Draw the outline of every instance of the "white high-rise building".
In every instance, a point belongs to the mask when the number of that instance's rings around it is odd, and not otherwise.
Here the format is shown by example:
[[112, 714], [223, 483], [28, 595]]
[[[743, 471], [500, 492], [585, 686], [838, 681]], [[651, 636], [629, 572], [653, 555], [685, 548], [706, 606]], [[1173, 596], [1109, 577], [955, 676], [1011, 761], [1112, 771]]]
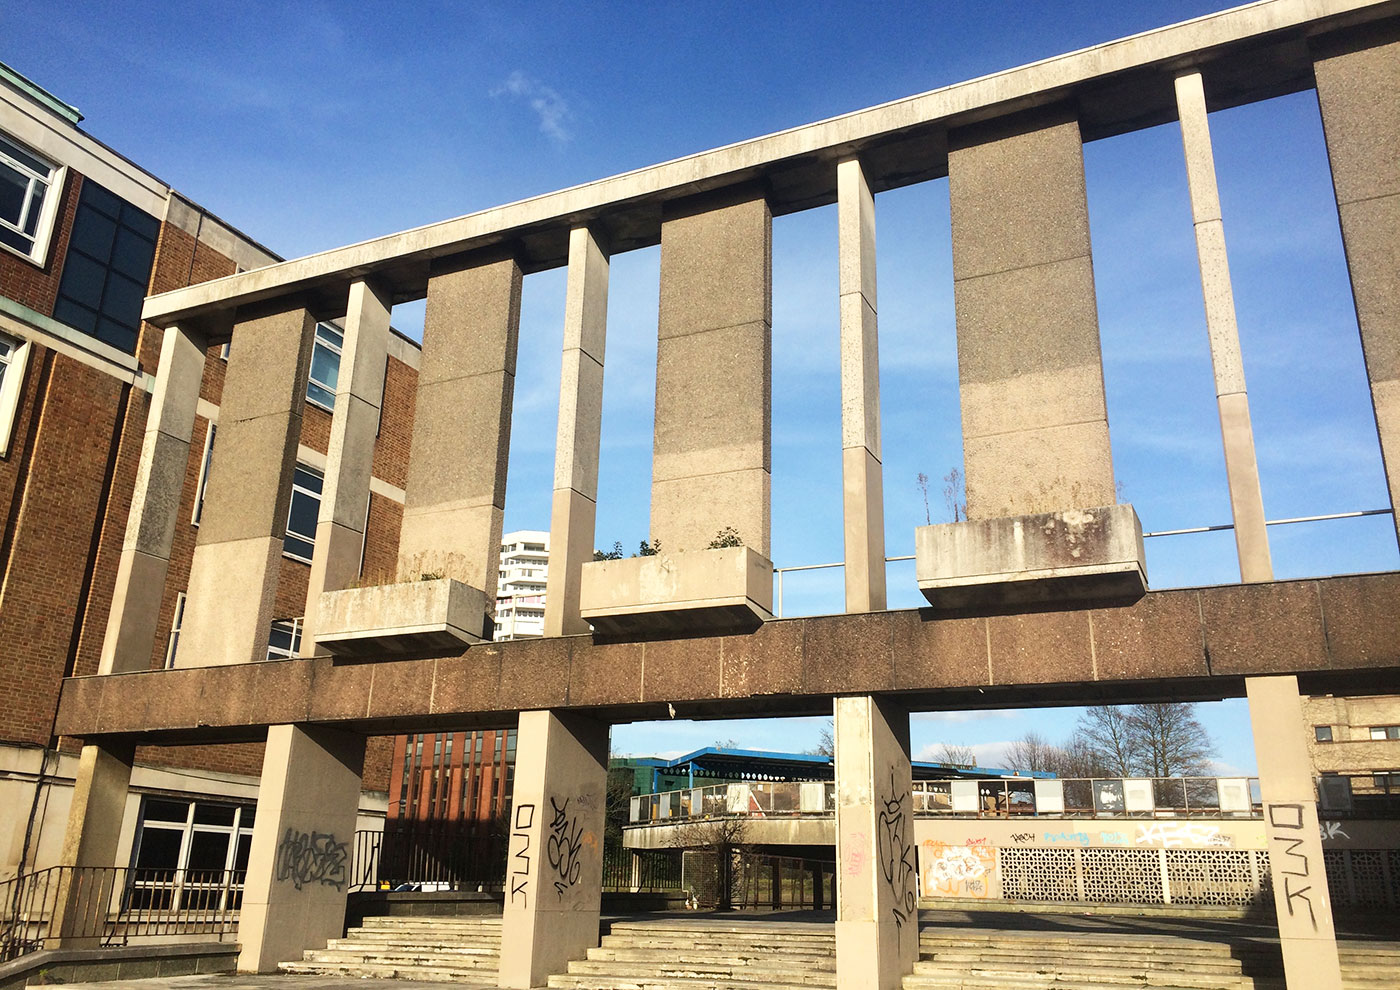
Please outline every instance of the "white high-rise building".
[[549, 532], [529, 530], [503, 534], [497, 594], [494, 637], [497, 641], [542, 636], [549, 551]]

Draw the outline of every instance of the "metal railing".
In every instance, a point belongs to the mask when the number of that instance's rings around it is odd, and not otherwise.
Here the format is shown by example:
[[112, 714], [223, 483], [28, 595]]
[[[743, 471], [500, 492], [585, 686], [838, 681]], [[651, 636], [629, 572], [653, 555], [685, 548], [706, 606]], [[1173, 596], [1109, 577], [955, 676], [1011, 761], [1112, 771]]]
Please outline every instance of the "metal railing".
[[[1395, 514], [1392, 508], [1373, 509], [1266, 520], [1265, 526], [1279, 526]], [[784, 575], [788, 573], [845, 567], [844, 561], [773, 568], [776, 577], [775, 618], [782, 618], [784, 613]], [[1234, 523], [1195, 527], [1142, 533], [1144, 539], [1197, 534], [1233, 530]], [[915, 555], [885, 557], [885, 564], [915, 560]]]
[[407, 826], [388, 825], [384, 830], [361, 830], [356, 832], [351, 864], [349, 890], [381, 889], [429, 891], [500, 890], [504, 885], [506, 852], [505, 839], [488, 825], [480, 823], [429, 822]]
[[[915, 781], [912, 788], [912, 808], [915, 815], [983, 818], [1040, 817], [1091, 818], [1114, 817], [1260, 817], [1262, 810], [1257, 779], [1201, 777], [1036, 779], [1008, 778]], [[632, 798], [630, 821], [632, 825], [724, 817], [829, 817], [835, 810], [835, 783], [828, 781], [764, 783], [740, 782], [649, 794]]]
[[54, 867], [15, 877], [0, 884], [0, 963], [41, 948], [52, 939], [100, 945], [124, 944], [134, 939], [191, 935], [210, 936], [221, 940], [235, 934], [243, 890], [243, 871], [171, 870], [118, 867]]
[[1318, 779], [1318, 792], [1319, 810], [1332, 817], [1392, 819], [1400, 817], [1400, 772], [1382, 772], [1340, 774], [1326, 774]]
[[609, 846], [604, 852], [602, 889], [606, 892], [640, 892], [653, 893], [680, 890], [682, 882], [681, 850], [631, 850]]

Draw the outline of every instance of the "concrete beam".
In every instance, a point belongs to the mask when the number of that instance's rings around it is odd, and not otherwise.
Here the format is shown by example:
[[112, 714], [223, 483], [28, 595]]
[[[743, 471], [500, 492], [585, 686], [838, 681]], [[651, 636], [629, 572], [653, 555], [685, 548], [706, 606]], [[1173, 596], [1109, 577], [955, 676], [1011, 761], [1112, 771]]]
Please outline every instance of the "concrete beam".
[[658, 243], [662, 203], [763, 178], [770, 186], [774, 211], [781, 214], [835, 202], [834, 164], [859, 155], [875, 192], [937, 177], [945, 170], [943, 139], [948, 129], [1059, 101], [1077, 102], [1088, 138], [1156, 125], [1175, 118], [1168, 71], [1184, 63], [1199, 65], [1209, 76], [1218, 66], [1230, 85], [1219, 96], [1227, 106], [1305, 89], [1313, 84], [1304, 38], [1395, 17], [1400, 7], [1394, 0], [1265, 0], [840, 116], [523, 201], [151, 297], [142, 316], [162, 327], [189, 318], [205, 319], [232, 307], [301, 291], [323, 300], [328, 307], [343, 306], [351, 282], [374, 274], [392, 285], [395, 302], [423, 296], [431, 263], [438, 258], [513, 241], [523, 245], [532, 271], [566, 263], [569, 230], [587, 224], [608, 235], [615, 253]]
[[1203, 699], [1242, 696], [1245, 676], [1297, 673], [1310, 693], [1400, 692], [1400, 573], [1153, 592], [1132, 605], [935, 619], [916, 610], [770, 621], [751, 634], [598, 643], [586, 636], [481, 644], [452, 657], [342, 665], [321, 658], [252, 665], [69, 678], [62, 689], [56, 733], [87, 738], [134, 735], [171, 742], [235, 741], [256, 738], [268, 723], [307, 722], [378, 734], [509, 725], [520, 710], [581, 709], [614, 722], [656, 718], [754, 714], [822, 714], [835, 694], [897, 694], [909, 710]]

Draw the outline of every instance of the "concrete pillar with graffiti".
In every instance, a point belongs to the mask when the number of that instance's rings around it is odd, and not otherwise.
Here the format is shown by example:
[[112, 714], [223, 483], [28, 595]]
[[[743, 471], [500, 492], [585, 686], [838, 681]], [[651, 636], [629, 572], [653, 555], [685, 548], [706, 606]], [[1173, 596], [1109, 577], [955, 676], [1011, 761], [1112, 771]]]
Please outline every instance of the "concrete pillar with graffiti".
[[312, 726], [279, 725], [269, 727], [238, 932], [241, 949], [237, 968], [243, 972], [275, 972], [279, 962], [298, 960], [305, 949], [319, 949], [343, 933], [351, 857], [365, 749], [364, 736]]
[[570, 960], [583, 958], [599, 941], [609, 724], [586, 716], [567, 712], [535, 711], [520, 713], [504, 896], [503, 932], [498, 986], [505, 988], [542, 987], [550, 974], [563, 972]]
[[837, 697], [834, 724], [836, 780], [837, 884], [837, 985], [840, 990], [896, 990], [912, 967], [918, 954], [917, 881], [908, 712], [893, 701], [874, 696]]

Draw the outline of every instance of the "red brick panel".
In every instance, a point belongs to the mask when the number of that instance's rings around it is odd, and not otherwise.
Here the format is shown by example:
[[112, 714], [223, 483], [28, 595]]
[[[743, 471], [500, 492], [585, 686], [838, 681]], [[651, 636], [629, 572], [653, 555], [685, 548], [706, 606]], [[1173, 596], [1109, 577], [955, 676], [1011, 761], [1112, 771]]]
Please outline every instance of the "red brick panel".
[[52, 316], [83, 177], [70, 169], [67, 174], [61, 207], [55, 221], [55, 227], [48, 246], [48, 254], [42, 266], [38, 266], [7, 251], [0, 250], [0, 293], [45, 316]]
[[380, 427], [373, 460], [373, 475], [401, 489], [405, 486], [416, 399], [417, 371], [394, 358], [388, 358]]

